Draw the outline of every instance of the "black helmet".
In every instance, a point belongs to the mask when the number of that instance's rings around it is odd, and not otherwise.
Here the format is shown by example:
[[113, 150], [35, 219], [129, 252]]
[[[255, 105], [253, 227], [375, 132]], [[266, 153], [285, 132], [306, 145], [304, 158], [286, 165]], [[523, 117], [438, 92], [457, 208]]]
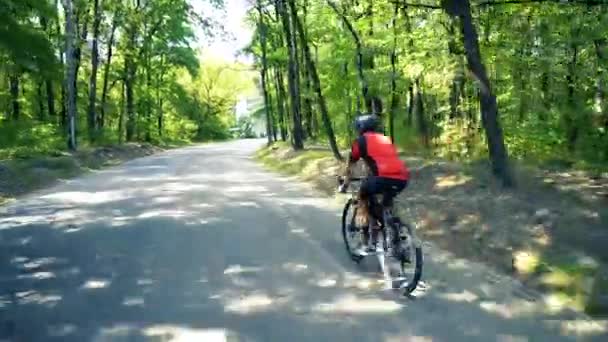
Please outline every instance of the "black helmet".
[[373, 131], [377, 130], [380, 124], [380, 121], [377, 115], [369, 114], [371, 115], [366, 115], [358, 116], [355, 120], [354, 125], [356, 130], [361, 134], [366, 132]]

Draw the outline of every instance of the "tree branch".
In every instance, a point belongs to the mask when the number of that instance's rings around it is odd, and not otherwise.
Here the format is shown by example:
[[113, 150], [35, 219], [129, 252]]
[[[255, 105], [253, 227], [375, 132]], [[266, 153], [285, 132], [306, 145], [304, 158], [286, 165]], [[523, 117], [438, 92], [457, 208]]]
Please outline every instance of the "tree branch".
[[390, 3], [395, 5], [399, 5], [404, 7], [415, 8], [420, 8], [438, 10], [442, 9], [443, 8], [439, 5], [426, 4], [418, 3], [408, 3], [405, 1], [392, 0]]
[[519, 4], [542, 3], [544, 2], [549, 3], [553, 3], [561, 5], [586, 5], [591, 6], [608, 5], [608, 0], [510, 0], [496, 1], [486, 0], [488, 1], [483, 1], [477, 4], [477, 6], [489, 6], [500, 5]]

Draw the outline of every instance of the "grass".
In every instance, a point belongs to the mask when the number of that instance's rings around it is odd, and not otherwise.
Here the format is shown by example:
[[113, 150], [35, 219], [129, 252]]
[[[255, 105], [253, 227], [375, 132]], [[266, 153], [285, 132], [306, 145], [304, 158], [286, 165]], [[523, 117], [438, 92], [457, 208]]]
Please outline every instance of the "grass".
[[0, 161], [0, 205], [8, 202], [16, 197], [53, 184], [59, 180], [72, 178], [89, 171], [119, 164], [127, 160], [148, 155], [153, 153], [159, 149], [150, 145], [127, 144], [92, 148], [84, 148], [78, 152], [70, 153], [65, 152], [48, 154], [33, 153], [17, 158], [13, 158]]

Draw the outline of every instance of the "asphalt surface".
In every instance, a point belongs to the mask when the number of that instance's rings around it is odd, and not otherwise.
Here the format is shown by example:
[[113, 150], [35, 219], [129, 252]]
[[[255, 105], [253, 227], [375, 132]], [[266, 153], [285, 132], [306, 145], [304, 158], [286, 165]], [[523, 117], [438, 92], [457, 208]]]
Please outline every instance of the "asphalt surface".
[[0, 209], [0, 341], [414, 341], [525, 341], [602, 340], [595, 327], [584, 323], [576, 314], [544, 312], [543, 305], [510, 278], [500, 276], [480, 265], [455, 259], [426, 243], [423, 283], [413, 298], [405, 298], [395, 292], [382, 290], [374, 263], [355, 265], [345, 255], [339, 231], [340, 200], [317, 197], [307, 185], [263, 170], [250, 157], [264, 141], [252, 140], [198, 146], [170, 151], [100, 171], [35, 194]]

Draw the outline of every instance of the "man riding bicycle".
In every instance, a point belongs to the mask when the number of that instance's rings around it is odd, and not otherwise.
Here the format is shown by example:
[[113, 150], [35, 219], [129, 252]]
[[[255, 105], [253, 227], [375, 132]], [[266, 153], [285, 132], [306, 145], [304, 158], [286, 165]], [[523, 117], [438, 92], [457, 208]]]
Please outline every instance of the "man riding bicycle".
[[371, 174], [361, 185], [359, 195], [359, 202], [357, 212], [356, 225], [361, 228], [362, 234], [360, 244], [354, 253], [363, 255], [367, 250], [368, 245], [369, 227], [372, 226], [372, 244], [369, 248], [374, 250], [377, 242], [378, 228], [377, 221], [381, 219], [382, 215], [374, 205], [373, 196], [377, 194], [387, 194], [396, 195], [406, 188], [409, 177], [409, 171], [404, 162], [399, 159], [397, 150], [390, 138], [378, 132], [380, 121], [377, 115], [364, 115], [356, 118], [354, 125], [359, 134], [358, 138], [353, 142], [345, 174], [345, 181], [339, 190], [344, 193], [348, 187], [349, 179], [351, 177], [352, 169], [356, 162], [363, 158]]

